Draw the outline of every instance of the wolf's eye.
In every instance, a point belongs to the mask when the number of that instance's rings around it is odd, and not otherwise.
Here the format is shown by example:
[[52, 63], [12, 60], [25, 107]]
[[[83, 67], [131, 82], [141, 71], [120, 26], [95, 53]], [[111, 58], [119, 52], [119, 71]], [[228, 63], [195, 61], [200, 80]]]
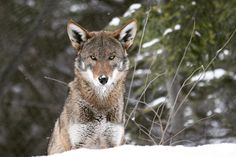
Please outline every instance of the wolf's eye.
[[93, 55], [89, 57], [93, 60], [97, 60], [97, 58]]
[[113, 55], [109, 57], [109, 60], [113, 60], [115, 57], [115, 55]]

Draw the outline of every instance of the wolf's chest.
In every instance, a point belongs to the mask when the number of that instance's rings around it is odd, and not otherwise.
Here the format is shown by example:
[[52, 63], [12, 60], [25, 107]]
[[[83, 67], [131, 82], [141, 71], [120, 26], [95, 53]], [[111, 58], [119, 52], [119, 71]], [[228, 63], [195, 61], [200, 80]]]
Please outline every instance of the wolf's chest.
[[71, 124], [68, 131], [69, 132], [69, 136], [72, 146], [76, 148], [82, 147], [91, 148], [106, 148], [116, 146], [121, 144], [123, 139], [124, 133], [124, 128], [122, 125], [104, 121], [102, 120], [103, 121], [95, 122], [89, 122], [85, 124], [77, 123]]

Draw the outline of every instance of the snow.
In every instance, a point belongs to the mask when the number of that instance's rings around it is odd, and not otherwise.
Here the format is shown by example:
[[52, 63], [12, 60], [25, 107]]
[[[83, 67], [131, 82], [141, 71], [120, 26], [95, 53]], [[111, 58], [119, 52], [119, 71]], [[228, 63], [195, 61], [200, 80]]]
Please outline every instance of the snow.
[[141, 4], [139, 3], [136, 3], [132, 4], [126, 12], [125, 12], [123, 16], [126, 17], [133, 15], [131, 14], [133, 13], [141, 7]]
[[159, 42], [160, 41], [159, 38], [156, 38], [152, 40], [143, 44], [142, 47], [142, 48], [146, 48], [151, 46]]
[[200, 73], [196, 75], [191, 78], [191, 81], [209, 81], [214, 79], [218, 79], [225, 75], [226, 73], [227, 72], [223, 69], [216, 69], [212, 71], [208, 71]]
[[25, 2], [27, 3], [26, 4], [31, 7], [34, 7], [36, 3], [34, 0], [29, 0]]
[[144, 59], [144, 56], [142, 55], [138, 55], [135, 57], [135, 61], [140, 61]]
[[222, 110], [219, 108], [215, 108], [214, 111], [216, 113], [222, 113]]
[[166, 101], [166, 97], [162, 97], [158, 98], [154, 100], [148, 104], [148, 107], [154, 107], [162, 103], [165, 103]]
[[228, 49], [225, 49], [223, 52], [224, 55], [229, 55], [230, 53]]
[[192, 119], [187, 120], [184, 124], [184, 127], [188, 127], [193, 125], [194, 124], [194, 120]]
[[194, 147], [176, 146], [163, 146], [159, 145], [153, 146], [143, 146], [125, 145], [107, 149], [89, 149], [83, 148], [75, 150], [73, 150], [59, 154], [56, 154], [50, 156], [52, 157], [69, 157], [88, 156], [117, 157], [135, 156], [136, 157], [152, 156], [154, 157], [158, 156], [173, 157], [223, 157], [235, 157], [236, 151], [236, 144], [230, 143], [222, 143], [220, 144], [214, 144], [198, 146]]
[[172, 28], [168, 28], [164, 31], [163, 36], [165, 36], [170, 33], [174, 31], [180, 30], [181, 29], [181, 25], [180, 24], [176, 24], [172, 30]]
[[195, 34], [200, 37], [201, 37], [201, 34], [197, 31], [195, 31]]
[[207, 116], [211, 116], [212, 115], [212, 111], [211, 110], [207, 112]]
[[162, 54], [163, 53], [163, 49], [158, 49], [156, 53], [158, 55]]
[[75, 12], [82, 11], [86, 9], [87, 9], [87, 5], [85, 4], [75, 4], [71, 6], [70, 9], [71, 12]]
[[233, 72], [229, 72], [229, 76], [234, 80], [236, 80], [236, 76]]
[[192, 1], [191, 3], [192, 5], [196, 5], [196, 1]]
[[225, 57], [229, 56], [230, 53], [228, 49], [224, 49], [226, 50], [223, 50], [223, 52], [219, 54], [219, 58], [220, 60], [224, 60], [225, 58]]
[[15, 85], [12, 87], [12, 91], [15, 93], [19, 93], [23, 90], [22, 89], [20, 85]]
[[118, 17], [114, 17], [109, 24], [110, 25], [114, 26], [118, 26], [120, 22], [120, 19]]
[[182, 25], [179, 24], [175, 25], [174, 30], [180, 30], [181, 26]]
[[163, 36], [165, 36], [173, 31], [173, 29], [169, 28], [168, 28], [164, 31]]
[[139, 54], [135, 57], [135, 61], [139, 61], [145, 59], [143, 58], [147, 57], [151, 55], [150, 52], [146, 52]]
[[134, 73], [135, 77], [136, 76], [144, 75], [151, 74], [151, 70], [149, 69], [136, 69]]
[[192, 110], [189, 106], [185, 108], [184, 115], [186, 117], [193, 115], [193, 114]]

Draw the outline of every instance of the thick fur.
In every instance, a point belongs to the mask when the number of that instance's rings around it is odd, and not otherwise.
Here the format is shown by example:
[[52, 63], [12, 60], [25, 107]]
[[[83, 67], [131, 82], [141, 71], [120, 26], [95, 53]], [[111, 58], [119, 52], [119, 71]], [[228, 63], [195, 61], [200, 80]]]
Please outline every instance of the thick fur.
[[[62, 112], [60, 116], [57, 120], [48, 146], [48, 154], [60, 153], [69, 150], [83, 147], [88, 148], [107, 148], [117, 146], [124, 143], [124, 118], [123, 114], [124, 98], [124, 84], [128, 69], [129, 64], [126, 51], [133, 41], [136, 31], [136, 25], [135, 21], [132, 21], [124, 27], [113, 32], [89, 32], [71, 20], [68, 24], [68, 34], [72, 44], [78, 52], [75, 62], [75, 78], [69, 85], [69, 93]], [[103, 76], [108, 78], [108, 82], [102, 85], [99, 81], [99, 76]]]

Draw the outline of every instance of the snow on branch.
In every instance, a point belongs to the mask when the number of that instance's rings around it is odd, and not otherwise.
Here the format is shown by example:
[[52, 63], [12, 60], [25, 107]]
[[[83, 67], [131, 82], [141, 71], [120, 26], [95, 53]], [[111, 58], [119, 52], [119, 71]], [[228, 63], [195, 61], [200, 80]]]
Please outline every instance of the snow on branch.
[[51, 155], [50, 157], [87, 157], [91, 156], [93, 157], [97, 156], [106, 157], [129, 157], [127, 156], [143, 157], [147, 156], [158, 157], [164, 156], [165, 157], [235, 157], [236, 155], [236, 144], [232, 144], [228, 143], [226, 144], [213, 144], [194, 147], [176, 146], [143, 146], [125, 145], [117, 147], [106, 149], [87, 149], [83, 148], [75, 150], [73, 150], [59, 154]]
[[227, 72], [223, 69], [216, 69], [212, 71], [208, 71], [200, 73], [196, 75], [191, 78], [191, 81], [209, 81], [214, 79], [218, 79], [225, 75], [226, 73]]

